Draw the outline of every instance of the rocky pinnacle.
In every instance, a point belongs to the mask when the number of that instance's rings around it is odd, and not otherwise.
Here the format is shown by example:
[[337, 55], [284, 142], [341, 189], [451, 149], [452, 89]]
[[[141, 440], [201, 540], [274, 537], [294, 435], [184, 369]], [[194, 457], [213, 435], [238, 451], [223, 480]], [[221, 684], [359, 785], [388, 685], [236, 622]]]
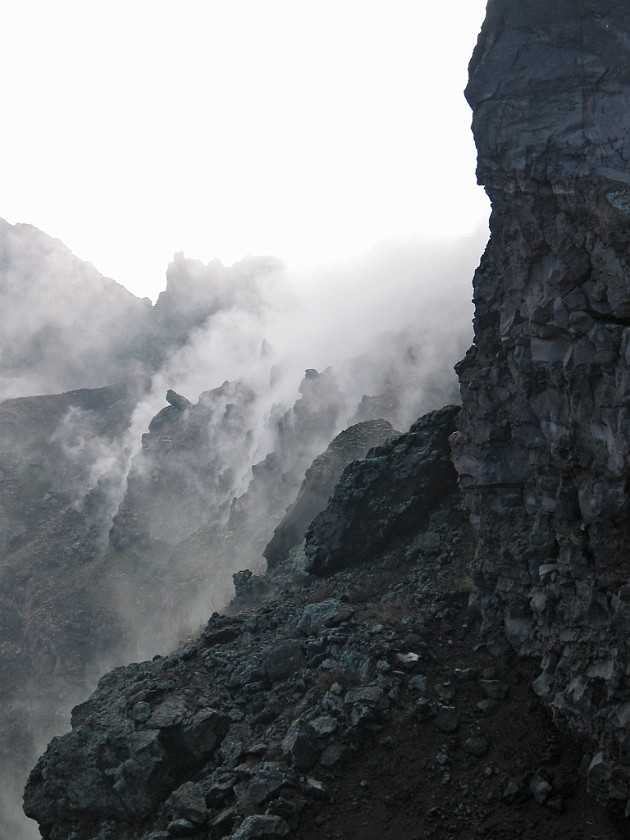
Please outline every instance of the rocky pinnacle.
[[617, 0], [520, 0], [489, 0], [486, 20], [471, 61], [467, 98], [473, 109], [473, 128], [478, 150], [478, 177], [492, 199], [491, 238], [474, 280], [475, 344], [458, 367], [464, 407], [453, 443], [456, 465], [479, 538], [475, 562], [477, 597], [489, 636], [506, 640], [519, 652], [540, 657], [541, 672], [533, 687], [552, 709], [556, 722], [579, 732], [590, 746], [583, 762], [591, 790], [627, 814], [630, 809], [630, 655], [627, 640], [630, 627], [630, 366], [630, 20], [627, 3]]

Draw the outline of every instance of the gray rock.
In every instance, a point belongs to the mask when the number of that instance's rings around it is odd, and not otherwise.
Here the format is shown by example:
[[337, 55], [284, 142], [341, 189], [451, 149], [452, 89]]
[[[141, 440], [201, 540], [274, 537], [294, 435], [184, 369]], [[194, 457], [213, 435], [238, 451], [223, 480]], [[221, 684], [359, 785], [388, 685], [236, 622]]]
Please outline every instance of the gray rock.
[[[473, 109], [473, 129], [478, 151], [477, 175], [492, 200], [491, 238], [474, 280], [475, 330], [474, 344], [458, 367], [463, 407], [452, 442], [454, 460], [478, 536], [473, 573], [485, 629], [492, 640], [506, 639], [518, 653], [557, 660], [545, 666], [534, 687], [542, 701], [553, 706], [554, 719], [591, 743], [593, 754], [605, 748], [610, 769], [593, 784], [601, 798], [617, 800], [630, 788], [630, 774], [621, 744], [627, 733], [608, 708], [622, 703], [628, 621], [621, 592], [630, 578], [627, 551], [630, 502], [627, 479], [630, 469], [629, 365], [630, 277], [630, 139], [626, 101], [630, 93], [630, 40], [626, 5], [618, 0], [587, 0], [579, 16], [569, 2], [492, 0], [470, 64], [467, 97]], [[605, 691], [590, 690], [588, 670], [610, 674]], [[575, 118], [589, 102], [586, 122]]]
[[320, 757], [320, 764], [324, 767], [331, 767], [335, 766], [343, 759], [347, 752], [347, 748], [343, 744], [332, 742], [325, 748]]
[[287, 775], [280, 767], [271, 765], [263, 766], [250, 780], [246, 780], [234, 786], [234, 792], [237, 797], [242, 797], [260, 806], [267, 802], [273, 797], [284, 787], [290, 784], [290, 780]]
[[313, 777], [307, 777], [304, 788], [306, 793], [316, 799], [325, 799], [328, 795], [328, 786], [323, 782]]
[[503, 799], [509, 802], [513, 802], [516, 798], [521, 790], [522, 786], [518, 779], [510, 778], [503, 791], [502, 796]]
[[534, 776], [530, 781], [529, 786], [532, 795], [538, 804], [545, 804], [552, 792], [553, 788], [546, 780], [538, 776]]
[[497, 680], [487, 680], [481, 679], [478, 683], [486, 697], [495, 700], [502, 700], [507, 696], [509, 689], [507, 685]]
[[307, 605], [303, 610], [302, 615], [298, 624], [298, 629], [306, 635], [320, 635], [325, 629], [334, 625], [337, 617], [346, 615], [346, 621], [354, 611], [347, 615], [348, 607], [340, 601], [336, 599], [330, 599]]
[[185, 819], [177, 819], [170, 822], [167, 827], [167, 837], [189, 837], [197, 832], [198, 827], [190, 821]]
[[305, 659], [301, 643], [293, 640], [279, 642], [264, 650], [261, 657], [261, 668], [266, 677], [270, 682], [274, 682], [285, 679], [304, 667]]
[[149, 704], [145, 702], [139, 702], [134, 705], [133, 712], [133, 716], [134, 720], [138, 723], [144, 723], [150, 719], [151, 715], [151, 708]]
[[389, 705], [389, 701], [383, 689], [377, 686], [367, 686], [360, 688], [352, 689], [346, 693], [344, 700], [344, 704], [362, 704], [372, 708], [381, 710], [386, 709]]
[[480, 735], [471, 735], [462, 742], [462, 747], [466, 752], [479, 757], [484, 755], [487, 753], [489, 746], [486, 738]]
[[428, 680], [425, 676], [419, 675], [415, 675], [409, 679], [407, 685], [409, 690], [423, 694], [425, 694], [428, 690]]
[[439, 706], [437, 713], [434, 719], [434, 724], [435, 728], [442, 732], [449, 733], [453, 732], [457, 729], [459, 722], [458, 714], [456, 708], [452, 706]]
[[292, 766], [299, 770], [308, 770], [318, 761], [320, 752], [315, 733], [310, 725], [303, 720], [298, 718], [291, 725], [282, 743], [282, 752], [290, 759]]
[[186, 782], [171, 794], [166, 804], [167, 812], [171, 814], [174, 820], [184, 819], [194, 825], [198, 825], [204, 823], [207, 817], [206, 797], [203, 789], [200, 785], [190, 782]]
[[310, 725], [317, 736], [317, 737], [324, 738], [334, 733], [338, 727], [336, 719], [330, 716], [321, 716], [310, 721]]
[[232, 834], [232, 840], [258, 840], [258, 838], [265, 838], [265, 840], [278, 840], [288, 835], [290, 830], [286, 822], [277, 816], [271, 815], [254, 815], [246, 818], [236, 831]]
[[210, 708], [199, 710], [188, 722], [169, 727], [165, 733], [163, 741], [166, 745], [169, 752], [178, 751], [189, 756], [194, 759], [201, 759], [210, 755], [223, 739], [229, 728], [229, 720], [226, 714]]
[[237, 822], [240, 816], [236, 808], [232, 806], [219, 811], [211, 820], [210, 824], [212, 828], [220, 837], [222, 837], [233, 829]]

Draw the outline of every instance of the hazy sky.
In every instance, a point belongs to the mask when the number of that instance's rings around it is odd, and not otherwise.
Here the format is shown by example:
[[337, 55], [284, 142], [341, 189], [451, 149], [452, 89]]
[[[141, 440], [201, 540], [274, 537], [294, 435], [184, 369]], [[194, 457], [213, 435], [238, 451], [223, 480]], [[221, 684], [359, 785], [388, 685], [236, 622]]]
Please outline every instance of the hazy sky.
[[171, 0], [0, 0], [1, 109], [0, 215], [12, 223], [28, 222], [63, 240], [76, 254], [138, 294], [155, 297], [164, 285], [164, 272], [175, 250], [206, 260], [217, 256], [228, 265], [248, 253], [273, 253], [298, 266], [358, 255], [380, 241], [417, 234], [468, 234], [485, 222], [488, 202], [474, 181], [475, 153], [469, 128], [471, 115], [462, 94], [468, 61], [484, 14], [485, 0]]

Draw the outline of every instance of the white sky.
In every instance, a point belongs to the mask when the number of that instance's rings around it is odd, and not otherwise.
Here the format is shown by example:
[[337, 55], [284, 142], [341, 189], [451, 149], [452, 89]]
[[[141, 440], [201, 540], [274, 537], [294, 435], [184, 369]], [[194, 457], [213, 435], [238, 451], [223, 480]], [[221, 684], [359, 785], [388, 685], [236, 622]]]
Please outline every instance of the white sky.
[[164, 285], [164, 272], [175, 250], [205, 260], [218, 256], [228, 265], [248, 253], [276, 255], [297, 266], [356, 256], [381, 241], [414, 235], [470, 234], [484, 224], [489, 210], [483, 191], [474, 184], [475, 153], [470, 131], [470, 113], [463, 97], [467, 65], [484, 13], [484, 0], [127, 0], [0, 0], [0, 215], [12, 223], [28, 222], [63, 240], [77, 255], [138, 294], [155, 298]]

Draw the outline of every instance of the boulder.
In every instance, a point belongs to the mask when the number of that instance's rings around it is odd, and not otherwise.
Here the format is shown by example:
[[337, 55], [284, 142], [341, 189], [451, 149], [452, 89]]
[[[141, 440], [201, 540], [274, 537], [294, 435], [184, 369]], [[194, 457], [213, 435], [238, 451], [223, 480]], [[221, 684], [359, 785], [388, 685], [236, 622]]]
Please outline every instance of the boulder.
[[305, 551], [308, 571], [319, 576], [328, 576], [342, 568], [366, 562], [386, 544], [390, 546], [410, 533], [426, 529], [432, 512], [456, 493], [457, 478], [451, 459], [449, 437], [454, 430], [459, 407], [449, 406], [428, 414], [418, 420], [408, 432], [370, 451], [367, 457], [346, 467], [327, 507], [310, 524], [306, 533]]

